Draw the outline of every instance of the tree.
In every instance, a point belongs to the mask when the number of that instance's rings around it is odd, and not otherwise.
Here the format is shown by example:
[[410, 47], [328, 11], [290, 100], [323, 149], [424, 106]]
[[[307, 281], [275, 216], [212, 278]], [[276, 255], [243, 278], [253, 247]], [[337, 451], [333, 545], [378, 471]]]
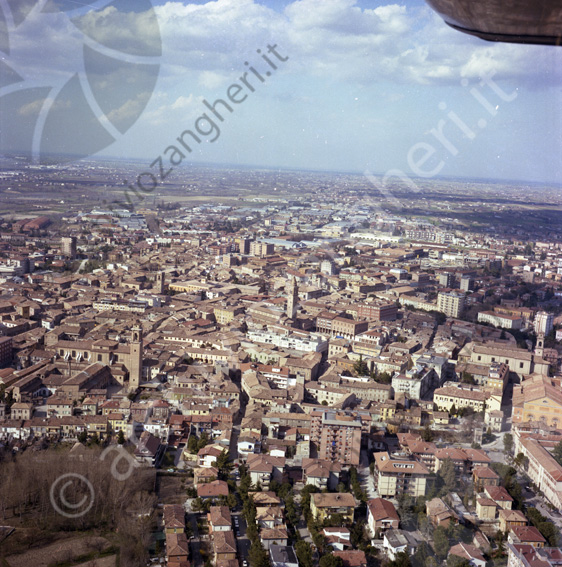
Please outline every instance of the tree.
[[390, 373], [386, 372], [383, 372], [376, 375], [376, 381], [377, 383], [386, 384], [391, 384], [392, 380], [392, 377]]
[[117, 442], [119, 445], [123, 445], [125, 442], [125, 436], [123, 430], [119, 430], [117, 437]]
[[434, 438], [434, 436], [433, 432], [429, 426], [427, 424], [423, 431], [422, 429], [420, 436], [421, 435], [422, 439], [427, 442], [432, 442]]
[[206, 446], [209, 442], [210, 441], [206, 432], [203, 432], [199, 440], [198, 441], [197, 447], [198, 451]]
[[336, 556], [331, 553], [328, 553], [321, 557], [319, 561], [319, 567], [343, 567], [343, 561], [340, 557]]
[[368, 366], [366, 362], [363, 361], [363, 357], [361, 354], [359, 360], [354, 363], [353, 368], [354, 372], [359, 376], [365, 376], [369, 374]]
[[455, 491], [457, 487], [457, 483], [455, 467], [453, 461], [449, 458], [443, 459], [443, 461], [437, 474], [438, 480], [441, 485], [441, 494], [447, 494]]
[[354, 548], [360, 549], [363, 544], [368, 543], [368, 538], [365, 537], [365, 527], [366, 523], [365, 520], [360, 520], [353, 524], [351, 531], [351, 542]]
[[456, 415], [457, 413], [457, 409], [454, 403], [449, 410], [449, 414], [452, 416]]
[[527, 466], [528, 466], [529, 460], [522, 452], [519, 452], [514, 459], [514, 463], [517, 467], [521, 467], [526, 470]]
[[389, 567], [411, 567], [412, 564], [410, 560], [410, 557], [407, 552], [399, 552], [395, 554], [395, 559], [389, 562]]
[[506, 433], [503, 438], [504, 451], [506, 454], [510, 454], [512, 452], [513, 448], [513, 435], [510, 433]]
[[285, 511], [287, 519], [292, 526], [296, 526], [298, 524], [299, 516], [298, 510], [295, 503], [294, 498], [292, 493], [289, 493], [285, 499]]
[[413, 509], [414, 507], [414, 501], [413, 497], [405, 493], [401, 493], [397, 498], [398, 503], [397, 510], [402, 525], [407, 528], [416, 527], [414, 526], [415, 518]]
[[249, 550], [249, 556], [250, 564], [254, 567], [270, 567], [269, 559], [268, 555], [263, 546], [263, 545], [257, 537], [252, 543]]
[[560, 533], [554, 524], [545, 517], [534, 507], [529, 507], [527, 510], [527, 516], [531, 522], [532, 525], [536, 527], [541, 534], [547, 541], [549, 546], [553, 547], [557, 547], [560, 545], [561, 539]]
[[442, 526], [438, 526], [435, 530], [433, 534], [434, 543], [434, 547], [436, 555], [442, 560], [446, 557], [450, 548], [449, 540], [445, 530]]
[[223, 450], [214, 463], [219, 473], [219, 480], [226, 480], [229, 476], [234, 467], [230, 457], [229, 453], [225, 448]]
[[470, 563], [467, 559], [460, 557], [456, 555], [449, 555], [447, 559], [447, 567], [470, 567]]
[[200, 512], [204, 510], [205, 509], [205, 505], [203, 500], [199, 497], [198, 497], [193, 501], [192, 505], [192, 509], [196, 512]]
[[303, 540], [299, 540], [295, 545], [295, 550], [298, 560], [301, 567], [313, 567], [313, 556], [311, 546], [309, 543]]
[[189, 436], [188, 443], [188, 449], [191, 454], [197, 454], [198, 452], [198, 439], [196, 435], [192, 434]]
[[412, 558], [412, 563], [414, 567], [425, 567], [425, 563], [428, 557], [433, 556], [433, 552], [430, 547], [426, 541], [422, 541], [418, 547], [415, 553]]
[[471, 373], [464, 371], [461, 378], [461, 382], [466, 384], [475, 385], [476, 383], [474, 377]]
[[552, 455], [557, 462], [561, 465], [562, 465], [562, 441], [560, 441], [554, 448], [552, 454]]

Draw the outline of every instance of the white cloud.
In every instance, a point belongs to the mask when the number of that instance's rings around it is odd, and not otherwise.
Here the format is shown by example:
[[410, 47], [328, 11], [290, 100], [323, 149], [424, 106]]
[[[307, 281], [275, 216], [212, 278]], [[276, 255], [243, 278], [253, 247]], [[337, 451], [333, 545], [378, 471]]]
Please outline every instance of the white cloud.
[[126, 123], [135, 118], [140, 114], [146, 105], [150, 97], [150, 92], [141, 92], [133, 99], [128, 100], [118, 108], [111, 111], [106, 115], [110, 122], [118, 125], [122, 123]]
[[164, 77], [184, 72], [186, 67], [199, 73], [199, 84], [207, 88], [215, 88], [221, 85], [221, 79], [239, 70], [244, 61], [269, 42], [275, 42], [292, 60], [287, 72], [328, 78], [338, 81], [350, 81], [360, 84], [374, 84], [384, 79], [399, 83], [432, 84], [458, 84], [460, 76], [477, 77], [479, 72], [494, 69], [504, 78], [531, 83], [558, 82], [561, 75], [550, 75], [544, 71], [552, 68], [552, 48], [534, 46], [490, 44], [452, 30], [431, 10], [390, 4], [371, 9], [361, 9], [354, 0], [295, 0], [279, 13], [252, 0], [219, 0], [198, 5], [172, 1], [156, 8], [164, 39], [165, 61]]
[[212, 71], [202, 71], [199, 76], [199, 84], [203, 87], [207, 89], [215, 89], [222, 86], [231, 80], [231, 79], [228, 75], [222, 74]]
[[203, 97], [197, 97], [192, 94], [188, 96], [180, 96], [170, 102], [166, 93], [158, 92], [153, 97], [151, 108], [144, 113], [143, 117], [150, 125], [157, 126], [165, 124], [171, 124], [175, 125], [188, 122], [197, 118], [206, 109], [202, 105]]
[[561, 72], [552, 73], [552, 69], [559, 68], [560, 50], [546, 47], [486, 43], [452, 30], [431, 10], [390, 3], [371, 9], [361, 9], [354, 0], [294, 0], [280, 13], [253, 0], [216, 0], [201, 4], [173, 1], [153, 8], [161, 31], [154, 27], [151, 11], [124, 14], [111, 7], [84, 15], [73, 25], [66, 14], [33, 13], [12, 35], [13, 53], [7, 62], [17, 71], [37, 84], [67, 76], [81, 69], [83, 37], [78, 28], [104, 46], [130, 53], [141, 53], [143, 48], [154, 51], [161, 35], [163, 42], [161, 79], [179, 83], [191, 70], [202, 89], [217, 89], [242, 69], [245, 60], [260, 61], [256, 50], [274, 42], [290, 57], [290, 65], [284, 66], [285, 72], [298, 76], [302, 74], [364, 85], [376, 84], [382, 80], [398, 83], [431, 84], [458, 84], [459, 77], [475, 78], [483, 72], [494, 70], [504, 79], [516, 80], [519, 84], [540, 85], [560, 84]]

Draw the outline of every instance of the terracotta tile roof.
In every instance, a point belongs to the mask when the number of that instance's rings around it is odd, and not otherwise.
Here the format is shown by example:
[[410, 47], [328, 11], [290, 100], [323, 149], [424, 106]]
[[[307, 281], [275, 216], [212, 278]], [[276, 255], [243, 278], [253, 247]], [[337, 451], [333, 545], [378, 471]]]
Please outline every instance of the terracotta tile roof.
[[388, 500], [381, 498], [376, 498], [368, 501], [368, 509], [372, 516], [375, 521], [383, 520], [384, 519], [389, 519], [399, 521], [400, 519], [398, 514], [393, 504]]
[[311, 495], [314, 505], [318, 508], [345, 507], [355, 508], [356, 504], [354, 496], [349, 493], [316, 493]]

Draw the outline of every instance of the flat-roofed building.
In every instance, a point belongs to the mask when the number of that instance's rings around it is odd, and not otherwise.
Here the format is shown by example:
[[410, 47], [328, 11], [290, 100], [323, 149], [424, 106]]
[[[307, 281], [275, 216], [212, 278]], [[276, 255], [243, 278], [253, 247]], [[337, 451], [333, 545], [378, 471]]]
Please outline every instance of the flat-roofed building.
[[457, 292], [451, 291], [449, 292], [439, 292], [437, 303], [437, 310], [445, 314], [446, 316], [454, 318], [459, 318], [462, 314], [464, 310], [465, 300], [465, 294]]
[[361, 435], [362, 422], [360, 418], [337, 413], [338, 412], [323, 412], [322, 421], [322, 427], [320, 435], [320, 444], [318, 452], [318, 458], [330, 461], [337, 461], [343, 464], [350, 465], [358, 465], [360, 461]]
[[377, 303], [364, 303], [358, 306], [357, 313], [359, 317], [367, 319], [371, 321], [392, 321], [396, 320], [398, 310], [396, 304], [397, 303], [387, 303], [379, 302]]

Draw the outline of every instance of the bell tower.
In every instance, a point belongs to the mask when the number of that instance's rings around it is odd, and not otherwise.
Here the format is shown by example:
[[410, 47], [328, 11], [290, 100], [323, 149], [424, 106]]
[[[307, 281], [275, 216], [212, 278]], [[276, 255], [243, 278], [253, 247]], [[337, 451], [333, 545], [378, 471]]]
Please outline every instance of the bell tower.
[[288, 293], [287, 299], [287, 303], [286, 314], [288, 318], [294, 318], [296, 314], [298, 303], [298, 288], [296, 280], [293, 276], [291, 282]]
[[161, 295], [165, 293], [165, 274], [163, 271], [159, 271], [156, 275], [156, 283], [155, 285], [156, 289], [156, 293], [157, 293]]
[[544, 333], [539, 333], [537, 339], [537, 341], [536, 346], [534, 351], [535, 355], [542, 358], [544, 351], [544, 341], [545, 337]]
[[131, 338], [129, 354], [129, 363], [128, 367], [129, 373], [129, 390], [134, 391], [138, 389], [142, 379], [143, 355], [143, 342], [142, 329], [139, 324], [135, 324], [132, 329], [131, 334]]

